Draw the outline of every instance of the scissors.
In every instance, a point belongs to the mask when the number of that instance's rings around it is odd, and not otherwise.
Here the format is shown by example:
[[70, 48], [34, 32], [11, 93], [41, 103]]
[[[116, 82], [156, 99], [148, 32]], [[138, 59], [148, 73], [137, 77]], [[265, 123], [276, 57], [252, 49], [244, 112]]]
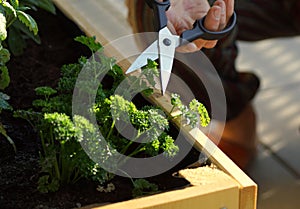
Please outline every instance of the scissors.
[[175, 51], [177, 47], [200, 38], [207, 40], [216, 40], [222, 38], [231, 32], [235, 26], [236, 22], [236, 13], [234, 12], [232, 16], [229, 24], [224, 30], [220, 31], [210, 31], [204, 28], [204, 24], [205, 16], [195, 22], [192, 29], [184, 31], [180, 36], [172, 34], [170, 30], [167, 27], [167, 19], [166, 12], [170, 6], [170, 0], [165, 0], [162, 2], [155, 0], [146, 0], [146, 2], [153, 11], [156, 22], [156, 26], [158, 33], [158, 38], [147, 48], [141, 53], [128, 69], [125, 74], [127, 74], [139, 69], [147, 64], [148, 59], [155, 60], [159, 59], [161, 90], [162, 95], [164, 95], [168, 84], [170, 79]]

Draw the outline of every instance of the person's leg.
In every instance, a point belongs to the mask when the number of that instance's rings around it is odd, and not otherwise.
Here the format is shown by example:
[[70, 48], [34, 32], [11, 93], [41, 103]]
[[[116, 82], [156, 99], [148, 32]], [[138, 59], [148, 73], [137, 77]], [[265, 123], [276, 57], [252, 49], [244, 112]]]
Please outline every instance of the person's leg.
[[237, 0], [235, 8], [238, 16], [238, 21], [236, 29], [231, 35], [219, 41], [216, 47], [208, 50], [204, 50], [206, 54], [210, 59], [216, 68], [223, 80], [227, 98], [229, 115], [221, 140], [218, 146], [237, 163], [240, 167], [245, 168], [248, 163], [252, 158], [255, 153], [256, 141], [256, 121], [255, 112], [251, 104], [251, 101], [257, 91], [259, 84], [259, 80], [253, 73], [239, 73], [235, 67], [235, 60], [238, 54], [238, 50], [235, 40], [252, 41], [256, 41], [270, 38], [294, 36], [300, 34], [300, 0], [294, 0], [287, 1], [277, 0]]

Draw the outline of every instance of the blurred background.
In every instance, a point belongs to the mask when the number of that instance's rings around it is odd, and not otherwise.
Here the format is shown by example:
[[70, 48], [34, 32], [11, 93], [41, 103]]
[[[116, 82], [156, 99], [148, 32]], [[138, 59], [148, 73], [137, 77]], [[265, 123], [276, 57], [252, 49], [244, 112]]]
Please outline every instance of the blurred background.
[[300, 117], [300, 36], [293, 38], [272, 39], [254, 43], [244, 42], [239, 42], [240, 53], [238, 58], [237, 65], [240, 70], [253, 70], [261, 79], [261, 88], [254, 101], [258, 119], [258, 129], [259, 149], [257, 157], [248, 171], [249, 176], [259, 185], [258, 209], [295, 209], [299, 208], [300, 200]]

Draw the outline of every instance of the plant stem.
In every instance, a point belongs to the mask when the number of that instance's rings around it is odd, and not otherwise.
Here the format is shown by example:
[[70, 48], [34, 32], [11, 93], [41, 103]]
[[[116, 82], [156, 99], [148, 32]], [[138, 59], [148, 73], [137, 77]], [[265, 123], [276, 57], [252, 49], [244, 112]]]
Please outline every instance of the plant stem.
[[170, 120], [176, 117], [175, 115], [175, 117], [171, 115], [175, 108], [175, 105], [173, 105], [172, 108], [169, 113], [167, 119]]
[[144, 148], [142, 143], [141, 145], [139, 145], [137, 149], [127, 156], [130, 157], [131, 157], [145, 150], [145, 146]]
[[171, 114], [174, 110], [175, 109], [175, 105], [173, 105], [171, 111], [170, 109], [169, 115], [171, 115]]
[[81, 179], [83, 177], [80, 175], [80, 171], [77, 167], [77, 169], [74, 169], [74, 176], [72, 180], [72, 183], [75, 183]]
[[128, 149], [130, 146], [130, 144], [131, 146], [133, 142], [137, 140], [136, 139], [140, 137], [141, 133], [140, 135], [140, 130], [138, 130], [137, 136], [133, 139], [130, 140], [126, 146], [122, 149], [120, 153], [125, 154]]
[[107, 141], [109, 139], [111, 135], [116, 122], [116, 120], [113, 120], [113, 121], [108, 134], [106, 138]]
[[142, 77], [142, 73], [140, 76], [139, 74], [139, 78], [138, 76], [135, 80], [130, 86], [127, 92], [131, 92], [132, 88], [133, 90], [135, 89], [131, 87], [135, 87], [134, 86]]
[[56, 175], [58, 180], [59, 180], [60, 182], [61, 178], [59, 167], [58, 160], [56, 156], [55, 157], [55, 161], [54, 166]]
[[43, 150], [45, 155], [46, 155], [46, 148], [44, 138], [43, 133], [44, 132], [40, 131], [40, 136]]
[[[55, 160], [54, 167], [57, 178], [58, 179], [60, 180], [61, 178], [59, 166], [59, 162], [57, 162], [61, 159], [57, 159], [57, 156], [56, 155], [54, 156], [55, 158], [54, 162]], [[49, 131], [50, 133], [50, 144], [55, 147], [54, 140], [54, 136], [52, 127], [51, 126]]]
[[65, 148], [63, 143], [60, 143], [61, 147], [59, 155], [61, 168], [61, 182], [64, 183], [69, 183], [68, 179], [67, 175], [68, 177], [69, 171], [68, 166], [65, 162], [65, 156], [64, 158], [65, 154], [64, 155], [65, 151]]
[[6, 28], [8, 28], [14, 23], [17, 18], [15, 17], [13, 18], [8, 21], [7, 20]]

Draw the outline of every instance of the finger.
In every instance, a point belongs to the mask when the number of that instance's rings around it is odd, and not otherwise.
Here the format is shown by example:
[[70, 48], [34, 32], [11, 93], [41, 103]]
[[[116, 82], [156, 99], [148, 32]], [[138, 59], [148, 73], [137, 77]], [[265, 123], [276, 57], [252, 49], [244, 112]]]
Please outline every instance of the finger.
[[198, 51], [202, 48], [212, 48], [216, 46], [217, 42], [217, 40], [208, 41], [206, 40], [198, 39], [193, 42], [186, 44], [177, 48], [176, 51], [178, 52], [185, 53], [189, 53]]
[[198, 46], [193, 42], [186, 44], [177, 48], [176, 49], [177, 52], [186, 53], [190, 53], [195, 52], [199, 50]]
[[194, 41], [193, 41], [197, 47], [199, 51], [203, 46], [204, 46], [207, 41], [208, 40], [198, 39]]
[[213, 7], [217, 6], [221, 8], [221, 12], [220, 17], [219, 26], [218, 30], [223, 30], [225, 27], [227, 23], [226, 20], [226, 5], [224, 1], [222, 0], [218, 0], [214, 3]]
[[213, 40], [215, 41], [207, 41], [203, 47], [206, 48], [214, 48], [216, 46], [217, 42], [217, 40]]
[[168, 20], [167, 25], [168, 29], [170, 30], [172, 34], [177, 34], [177, 32], [173, 24], [169, 21]]
[[234, 11], [234, 0], [224, 0], [226, 7], [226, 22], [228, 22]]

